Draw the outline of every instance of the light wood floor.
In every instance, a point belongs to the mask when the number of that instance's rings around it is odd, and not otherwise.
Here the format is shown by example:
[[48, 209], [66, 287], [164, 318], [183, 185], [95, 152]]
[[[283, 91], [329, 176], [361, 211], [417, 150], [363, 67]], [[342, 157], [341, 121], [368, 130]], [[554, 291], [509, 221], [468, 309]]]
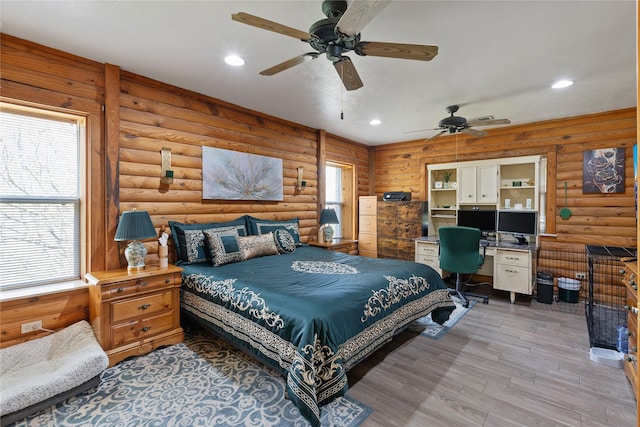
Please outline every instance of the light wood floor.
[[582, 304], [547, 305], [520, 299], [513, 305], [506, 299], [493, 296], [488, 306], [479, 302], [442, 338], [435, 340], [406, 331], [349, 372], [350, 386], [349, 395], [375, 410], [361, 427], [389, 426], [465, 426], [636, 426], [636, 403], [630, 386], [622, 370], [595, 363], [590, 360], [588, 332]]

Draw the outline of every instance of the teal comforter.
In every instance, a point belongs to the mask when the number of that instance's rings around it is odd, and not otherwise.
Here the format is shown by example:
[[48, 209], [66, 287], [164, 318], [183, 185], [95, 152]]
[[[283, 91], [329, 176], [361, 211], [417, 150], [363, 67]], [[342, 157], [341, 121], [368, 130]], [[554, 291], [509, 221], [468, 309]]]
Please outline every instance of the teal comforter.
[[441, 323], [445, 321], [455, 306], [440, 276], [428, 266], [414, 262], [354, 256], [303, 245], [293, 253], [263, 257], [217, 267], [206, 264], [184, 266], [181, 302], [183, 311], [266, 363], [280, 370], [287, 379], [287, 395], [313, 426], [319, 425], [320, 406], [346, 393], [348, 387], [346, 371], [380, 347], [414, 320], [433, 312], [432, 317]]

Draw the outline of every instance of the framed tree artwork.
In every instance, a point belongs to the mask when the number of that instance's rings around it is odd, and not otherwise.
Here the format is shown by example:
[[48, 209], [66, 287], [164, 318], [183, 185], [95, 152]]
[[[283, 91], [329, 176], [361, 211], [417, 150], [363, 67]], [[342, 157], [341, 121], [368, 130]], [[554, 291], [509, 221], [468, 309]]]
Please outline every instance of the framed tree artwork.
[[202, 155], [203, 199], [283, 201], [283, 166], [282, 159], [209, 147], [202, 147]]

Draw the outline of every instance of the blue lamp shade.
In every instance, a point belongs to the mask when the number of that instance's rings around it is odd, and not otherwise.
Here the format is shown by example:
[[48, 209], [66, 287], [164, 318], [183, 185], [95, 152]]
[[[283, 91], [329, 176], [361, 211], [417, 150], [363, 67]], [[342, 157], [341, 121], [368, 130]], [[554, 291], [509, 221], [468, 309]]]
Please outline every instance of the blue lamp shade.
[[320, 221], [319, 221], [321, 225], [332, 224], [338, 224], [339, 222], [335, 210], [330, 208], [326, 208], [321, 211]]
[[335, 210], [330, 208], [324, 208], [321, 213], [319, 223], [324, 227], [323, 234], [325, 243], [333, 239], [334, 231], [330, 224], [338, 224], [339, 222]]
[[157, 234], [149, 215], [147, 211], [142, 211], [134, 210], [132, 211], [126, 211], [122, 213], [116, 232], [114, 239], [116, 241], [132, 241], [125, 250], [125, 257], [128, 263], [128, 270], [145, 268], [144, 262], [147, 252], [145, 246], [138, 240], [154, 238]]

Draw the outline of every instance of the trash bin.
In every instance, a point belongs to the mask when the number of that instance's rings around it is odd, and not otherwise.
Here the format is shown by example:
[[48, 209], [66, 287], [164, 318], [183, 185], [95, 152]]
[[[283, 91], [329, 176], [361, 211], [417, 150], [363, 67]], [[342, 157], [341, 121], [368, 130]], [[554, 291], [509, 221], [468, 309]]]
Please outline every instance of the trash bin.
[[538, 272], [536, 278], [536, 287], [537, 301], [541, 303], [551, 304], [553, 301], [554, 293], [553, 280], [553, 276], [550, 274], [542, 272]]
[[580, 282], [575, 279], [560, 277], [562, 278], [558, 278], [558, 292], [559, 300], [570, 303], [578, 303], [579, 301]]

